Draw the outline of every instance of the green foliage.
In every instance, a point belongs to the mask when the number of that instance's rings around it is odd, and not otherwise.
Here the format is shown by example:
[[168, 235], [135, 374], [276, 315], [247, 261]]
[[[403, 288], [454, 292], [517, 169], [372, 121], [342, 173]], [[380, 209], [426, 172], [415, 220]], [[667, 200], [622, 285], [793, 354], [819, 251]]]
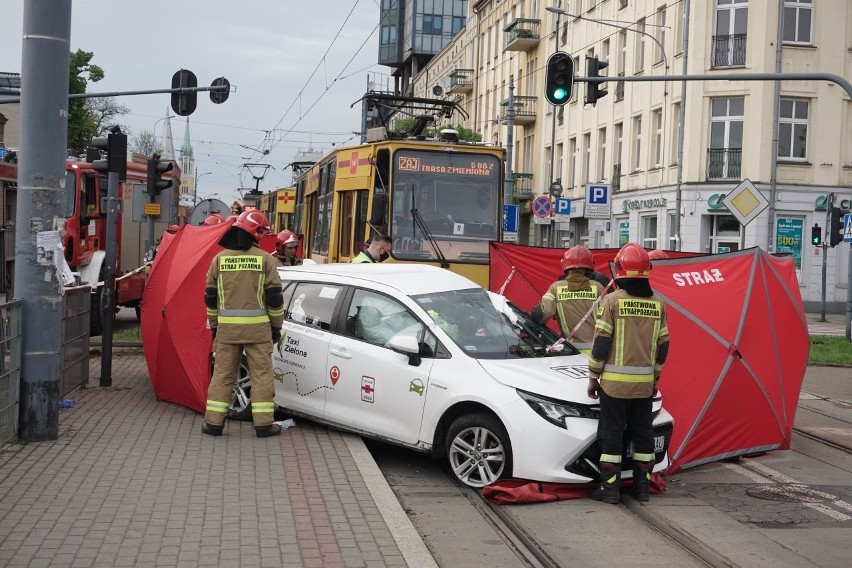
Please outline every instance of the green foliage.
[[[404, 135], [412, 130], [415, 120], [413, 117], [396, 118], [393, 124], [392, 132], [398, 135]], [[460, 125], [451, 127], [459, 132], [459, 140], [470, 142], [479, 142], [483, 139], [481, 135], [472, 130]], [[424, 130], [423, 135], [429, 138], [436, 137], [440, 128], [446, 128], [447, 126], [436, 127], [434, 124], [431, 124]]]
[[[68, 108], [68, 136], [67, 141], [68, 149], [77, 154], [83, 154], [86, 147], [90, 145], [91, 138], [99, 134], [96, 118], [90, 111], [90, 107], [87, 103], [88, 99], [69, 99]], [[104, 78], [104, 70], [91, 62], [94, 53], [80, 49], [71, 53], [69, 67], [69, 94], [79, 94], [87, 92], [87, 87], [90, 82], [97, 82]]]
[[852, 343], [844, 337], [838, 336], [810, 336], [811, 345], [808, 362], [812, 365], [833, 365], [852, 366]]

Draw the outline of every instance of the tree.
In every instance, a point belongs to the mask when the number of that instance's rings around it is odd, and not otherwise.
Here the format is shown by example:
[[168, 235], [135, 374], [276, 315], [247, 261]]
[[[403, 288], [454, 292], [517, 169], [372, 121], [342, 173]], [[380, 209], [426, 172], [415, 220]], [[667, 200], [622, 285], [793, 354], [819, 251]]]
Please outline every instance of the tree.
[[[107, 128], [115, 124], [116, 118], [129, 112], [128, 108], [117, 103], [115, 98], [90, 98], [86, 99], [68, 99], [68, 128], [67, 147], [70, 152], [77, 155], [82, 155], [90, 144], [92, 137], [97, 136], [105, 132]], [[87, 52], [79, 49], [70, 55], [69, 70], [69, 94], [79, 94], [86, 93], [89, 83], [94, 83], [103, 79], [105, 75], [103, 69], [97, 65], [91, 63], [94, 56], [92, 52]]]
[[[398, 135], [404, 135], [411, 131], [415, 122], [415, 118], [411, 117], [397, 118], [394, 122], [392, 132]], [[475, 142], [481, 142], [482, 136], [474, 131], [461, 125], [450, 127], [458, 131], [460, 141]], [[423, 133], [427, 138], [436, 137], [440, 129], [432, 124], [425, 129]], [[444, 126], [439, 128], [446, 128]]]
[[149, 156], [153, 153], [162, 153], [160, 143], [157, 139], [153, 131], [149, 130], [142, 130], [139, 134], [133, 137], [131, 141], [131, 151], [148, 156]]

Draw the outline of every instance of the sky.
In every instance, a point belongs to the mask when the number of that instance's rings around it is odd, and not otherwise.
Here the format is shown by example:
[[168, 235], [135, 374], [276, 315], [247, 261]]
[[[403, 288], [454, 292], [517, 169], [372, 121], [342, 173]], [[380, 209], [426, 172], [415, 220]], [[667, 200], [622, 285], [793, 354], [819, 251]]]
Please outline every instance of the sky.
[[[359, 142], [353, 131], [360, 131], [360, 103], [350, 108], [366, 92], [368, 81], [388, 82], [389, 68], [378, 65], [379, 0], [142, 0], [72, 0], [71, 51], [79, 49], [95, 53], [92, 62], [104, 69], [105, 79], [89, 85], [88, 92], [129, 91], [170, 88], [172, 75], [181, 68], [193, 71], [201, 87], [224, 75], [233, 86], [228, 101], [218, 105], [211, 102], [208, 92], [199, 92], [196, 110], [188, 119], [198, 178], [199, 198], [216, 197], [229, 204], [238, 196], [237, 187], [255, 188], [256, 182], [244, 163], [263, 163], [271, 165], [260, 184], [261, 192], [289, 185], [292, 173], [288, 166], [299, 150], [312, 149], [325, 153], [337, 146]], [[143, 130], [152, 130], [159, 138], [166, 113], [170, 114], [176, 155], [183, 141], [187, 117], [173, 116], [169, 93], [118, 97], [117, 101], [130, 110], [118, 121], [129, 129], [128, 140]], [[0, 0], [0, 71], [20, 73], [21, 62], [24, 0]]]

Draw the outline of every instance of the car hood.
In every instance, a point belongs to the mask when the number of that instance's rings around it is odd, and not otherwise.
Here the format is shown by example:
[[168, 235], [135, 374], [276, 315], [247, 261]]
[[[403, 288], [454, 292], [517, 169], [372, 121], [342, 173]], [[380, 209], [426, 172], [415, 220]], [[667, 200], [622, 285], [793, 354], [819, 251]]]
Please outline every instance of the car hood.
[[491, 377], [500, 383], [510, 387], [555, 399], [595, 405], [596, 401], [589, 399], [586, 393], [588, 378], [587, 358], [581, 354], [572, 356], [510, 359], [479, 359], [478, 362]]

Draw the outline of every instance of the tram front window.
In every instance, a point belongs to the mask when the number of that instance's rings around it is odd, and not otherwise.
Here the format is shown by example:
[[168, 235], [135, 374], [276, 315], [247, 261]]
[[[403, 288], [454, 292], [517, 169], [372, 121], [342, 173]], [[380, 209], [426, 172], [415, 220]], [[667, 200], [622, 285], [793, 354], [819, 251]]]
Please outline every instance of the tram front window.
[[416, 211], [447, 260], [480, 264], [488, 264], [488, 242], [499, 238], [501, 181], [499, 160], [494, 156], [459, 153], [404, 150], [395, 153], [392, 186], [394, 256], [401, 260], [438, 260], [437, 255], [415, 220], [412, 210]]

